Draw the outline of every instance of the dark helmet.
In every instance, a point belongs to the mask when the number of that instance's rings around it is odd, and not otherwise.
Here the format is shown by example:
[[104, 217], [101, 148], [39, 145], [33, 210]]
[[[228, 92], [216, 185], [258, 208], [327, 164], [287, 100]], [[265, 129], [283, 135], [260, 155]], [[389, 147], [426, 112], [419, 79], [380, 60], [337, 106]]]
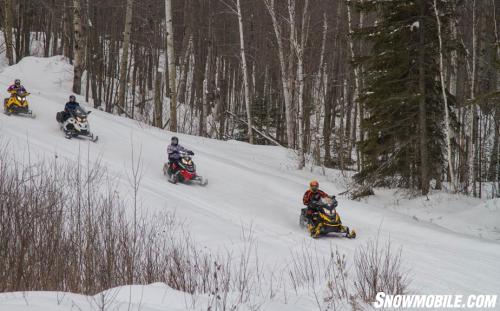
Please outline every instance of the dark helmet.
[[21, 80], [19, 79], [15, 79], [14, 83], [16, 86], [20, 86], [21, 84]]
[[69, 98], [70, 103], [71, 102], [75, 102], [76, 100], [76, 99], [75, 95], [70, 95]]
[[311, 181], [309, 185], [312, 192], [316, 192], [319, 188], [319, 185], [318, 181], [314, 180], [312, 181]]
[[178, 137], [174, 136], [171, 138], [171, 144], [176, 146], [177, 144], [178, 146]]

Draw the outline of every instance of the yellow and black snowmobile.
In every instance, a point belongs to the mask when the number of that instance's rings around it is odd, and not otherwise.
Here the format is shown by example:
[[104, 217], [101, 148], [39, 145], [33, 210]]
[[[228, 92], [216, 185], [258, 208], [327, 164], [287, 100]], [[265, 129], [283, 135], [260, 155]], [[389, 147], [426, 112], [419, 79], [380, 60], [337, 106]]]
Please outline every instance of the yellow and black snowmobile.
[[308, 218], [306, 214], [308, 208], [303, 208], [301, 211], [300, 219], [299, 223], [301, 227], [306, 227], [312, 237], [316, 238], [327, 235], [330, 233], [338, 233], [348, 238], [355, 238], [356, 234], [355, 230], [350, 230], [349, 227], [342, 225], [340, 217], [336, 210], [337, 202], [334, 198], [326, 197], [317, 202], [311, 203], [314, 211]]
[[26, 98], [31, 93], [21, 90], [17, 91], [11, 91], [12, 96], [4, 100], [4, 113], [8, 115], [14, 114], [17, 115], [25, 115], [34, 118], [35, 116], [33, 112], [29, 108], [29, 104]]

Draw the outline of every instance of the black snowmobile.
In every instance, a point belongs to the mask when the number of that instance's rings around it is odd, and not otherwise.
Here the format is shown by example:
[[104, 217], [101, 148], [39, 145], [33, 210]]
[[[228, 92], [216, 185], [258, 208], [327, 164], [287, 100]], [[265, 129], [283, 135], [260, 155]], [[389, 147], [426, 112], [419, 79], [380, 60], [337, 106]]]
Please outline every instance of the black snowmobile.
[[313, 238], [317, 238], [321, 236], [325, 236], [331, 233], [338, 233], [348, 238], [355, 238], [356, 234], [355, 230], [350, 230], [349, 227], [342, 225], [340, 217], [336, 210], [337, 202], [333, 197], [326, 197], [316, 202], [312, 202], [315, 212], [311, 216], [311, 221], [306, 216], [307, 207], [302, 209], [299, 220], [299, 225], [303, 228], [307, 228], [307, 229]]

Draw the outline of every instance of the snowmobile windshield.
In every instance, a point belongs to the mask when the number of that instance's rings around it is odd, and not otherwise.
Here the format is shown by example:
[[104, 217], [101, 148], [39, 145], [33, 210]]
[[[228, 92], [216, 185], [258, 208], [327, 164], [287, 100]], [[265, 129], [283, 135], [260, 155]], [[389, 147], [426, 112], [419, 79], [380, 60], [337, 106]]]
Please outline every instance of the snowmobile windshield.
[[323, 197], [325, 198], [321, 198], [320, 203], [323, 205], [331, 206], [333, 203], [333, 202], [332, 198], [328, 197]]
[[20, 90], [16, 91], [17, 95], [21, 97], [25, 97], [27, 94], [27, 92], [23, 90]]
[[78, 117], [83, 118], [87, 116], [86, 110], [85, 112], [81, 107], [77, 107], [77, 108], [73, 110], [73, 115], [76, 117]]
[[330, 216], [334, 216], [336, 212], [334, 208], [330, 206], [326, 206], [323, 208], [323, 212], [327, 215]]
[[321, 198], [320, 203], [324, 213], [329, 216], [334, 216], [336, 212], [335, 209], [335, 207], [333, 203], [333, 199], [330, 197], [323, 197], [325, 198]]
[[191, 158], [188, 156], [184, 156], [182, 159], [182, 163], [186, 165], [191, 165], [193, 164]]

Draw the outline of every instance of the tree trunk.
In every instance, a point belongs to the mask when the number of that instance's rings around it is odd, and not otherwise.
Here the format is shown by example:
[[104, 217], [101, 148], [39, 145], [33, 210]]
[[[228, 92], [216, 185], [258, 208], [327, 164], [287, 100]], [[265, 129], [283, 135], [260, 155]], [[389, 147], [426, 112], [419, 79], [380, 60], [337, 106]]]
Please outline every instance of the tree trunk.
[[[426, 99], [425, 76], [425, 36], [424, 32], [425, 30], [423, 18], [420, 18], [419, 35], [419, 53], [418, 57], [419, 79], [419, 91], [420, 95], [419, 102], [419, 116], [420, 138], [420, 159], [421, 163], [420, 182], [421, 191], [423, 195], [427, 195], [429, 191], [428, 164], [427, 139], [426, 118]], [[419, 0], [421, 17], [425, 16], [425, 0]]]
[[328, 22], [326, 12], [323, 15], [323, 29], [321, 45], [319, 65], [318, 67], [317, 88], [317, 92], [315, 102], [315, 118], [314, 143], [314, 165], [320, 165], [321, 163], [320, 128], [321, 112], [322, 103], [321, 101], [325, 102], [325, 94], [324, 90], [325, 82], [325, 76], [326, 66], [324, 66], [324, 57], [325, 53], [326, 43], [328, 28]]
[[[352, 130], [352, 138], [353, 138], [349, 144], [349, 159], [351, 159], [352, 147], [356, 140], [356, 119], [358, 115], [358, 110], [361, 111], [359, 99], [360, 87], [360, 71], [358, 66], [353, 65], [354, 81], [355, 83], [353, 92], [352, 105], [354, 105], [354, 110]], [[350, 4], [347, 4], [347, 8], [348, 28], [349, 35], [347, 36], [349, 45], [349, 49], [351, 58], [351, 63], [355, 58], [355, 51], [353, 35], [352, 19], [351, 10]], [[360, 22], [362, 22], [362, 13], [360, 13]], [[361, 120], [362, 116], [360, 114], [360, 120], [359, 124], [361, 124]], [[350, 131], [349, 126], [345, 130]], [[351, 113], [349, 110], [349, 115]], [[361, 130], [360, 133], [361, 136]], [[358, 161], [359, 164], [359, 158]]]
[[[437, 0], [434, 0], [434, 9], [437, 25], [439, 45], [439, 63], [441, 87], [442, 94], [445, 113], [445, 136], [447, 147], [447, 157], [449, 172], [450, 179], [453, 191], [456, 192], [456, 188], [455, 177], [453, 167], [451, 145], [450, 132], [449, 117], [448, 102], [446, 92], [444, 72], [443, 47], [441, 25], [441, 23], [437, 6]], [[436, 177], [440, 180], [441, 176]]]
[[66, 3], [65, 3], [63, 16], [63, 28], [61, 44], [61, 51], [63, 55], [64, 56], [68, 58], [69, 58], [72, 62], [70, 53], [71, 47], [70, 42], [71, 32], [70, 13], [68, 8], [66, 7]]
[[73, 22], [74, 28], [74, 71], [73, 88], [73, 92], [77, 94], [81, 94], [81, 81], [84, 65], [84, 54], [85, 50], [83, 36], [83, 28], [81, 20], [81, 5], [80, 0], [73, 0], [74, 10], [74, 18]]
[[13, 18], [12, 13], [13, 15], [12, 4], [12, 0], [5, 0], [4, 13], [5, 20], [4, 25], [4, 33], [6, 48], [6, 54], [8, 61], [9, 66], [14, 65], [13, 50], [12, 34], [13, 22]]
[[125, 112], [126, 106], [126, 100], [127, 76], [127, 72], [129, 52], [130, 38], [131, 34], [133, 11], [133, 0], [127, 0], [126, 4], [126, 8], [125, 25], [123, 34], [122, 55], [120, 62], [120, 69], [118, 99], [117, 104], [120, 109]]
[[166, 24], [166, 40], [168, 60], [168, 67], [170, 95], [170, 131], [177, 132], [177, 106], [176, 71], [174, 49], [174, 36], [172, 18], [172, 0], [165, 0]]
[[200, 136], [207, 137], [208, 133], [208, 122], [207, 117], [208, 119], [209, 103], [208, 97], [209, 87], [209, 77], [210, 69], [212, 58], [212, 48], [211, 43], [209, 43], [208, 50], [208, 54], [206, 58], [204, 77], [202, 84], [202, 103], [200, 121]]
[[500, 138], [500, 112], [499, 114], [500, 109], [496, 108], [497, 111], [493, 126], [494, 130], [493, 139], [493, 144], [492, 151], [490, 157], [490, 162], [487, 176], [489, 181], [495, 182], [495, 178], [497, 173], [500, 169], [500, 165], [498, 162], [499, 156], [498, 152], [500, 141], [499, 136]]
[[155, 86], [154, 107], [155, 107], [154, 112], [154, 126], [159, 128], [163, 128], [163, 103], [161, 94], [162, 92], [162, 73], [159, 71], [157, 71], [155, 79]]
[[251, 102], [250, 89], [248, 77], [247, 64], [245, 52], [244, 38], [243, 21], [241, 7], [241, 1], [237, 0], [237, 12], [239, 28], [240, 47], [241, 63], [243, 77], [245, 108], [246, 106], [248, 129], [248, 135], [249, 143], [253, 144], [254, 142], [252, 130], [252, 119]]
[[[468, 125], [469, 132], [468, 149], [468, 187], [472, 186], [473, 194], [476, 197], [476, 183], [475, 156], [476, 155], [475, 148], [475, 136], [476, 132], [475, 128], [476, 120], [476, 105], [472, 104], [469, 109], [467, 121]], [[470, 99], [474, 100], [475, 96], [476, 78], [476, 51], [477, 45], [476, 22], [476, 0], [473, 0], [472, 17], [472, 60], [470, 78], [471, 79], [470, 86]]]
[[285, 60], [283, 42], [282, 40], [280, 27], [275, 9], [275, 4], [274, 0], [264, 0], [265, 3], [272, 20], [275, 35], [278, 47], [278, 54], [280, 66], [281, 77], [283, 92], [283, 97], [285, 104], [285, 116], [287, 140], [287, 144], [289, 148], [293, 148], [294, 137], [293, 133], [292, 102], [292, 98], [290, 86], [290, 81], [291, 77], [289, 72], [287, 72]]
[[304, 103], [303, 105], [304, 97], [304, 53], [307, 37], [309, 16], [308, 13], [308, 5], [309, 1], [305, 0], [303, 11], [300, 39], [298, 37], [297, 30], [295, 24], [295, 0], [288, 0], [288, 5], [290, 28], [291, 45], [293, 46], [295, 54], [297, 58], [297, 68], [298, 90], [297, 98], [298, 106], [297, 114], [298, 122], [298, 142], [299, 160], [298, 169], [302, 169], [305, 165], [304, 134]]
[[[458, 103], [458, 94], [457, 90], [458, 86], [458, 53], [456, 49], [452, 49], [451, 54], [450, 65], [448, 69], [449, 73], [449, 90], [452, 95], [456, 98]], [[452, 180], [451, 173], [455, 171], [455, 188], [457, 191], [460, 184], [459, 173], [459, 164], [460, 152], [456, 152], [455, 154], [452, 154], [452, 163], [453, 171], [449, 170], [450, 181]], [[457, 31], [457, 19], [452, 17], [450, 24], [451, 40], [456, 41], [458, 36]], [[449, 133], [448, 131], [450, 142], [453, 136], [453, 128], [449, 128]], [[456, 6], [454, 2], [453, 7], [453, 12], [456, 12]], [[460, 135], [458, 135], [458, 139], [460, 140]]]

